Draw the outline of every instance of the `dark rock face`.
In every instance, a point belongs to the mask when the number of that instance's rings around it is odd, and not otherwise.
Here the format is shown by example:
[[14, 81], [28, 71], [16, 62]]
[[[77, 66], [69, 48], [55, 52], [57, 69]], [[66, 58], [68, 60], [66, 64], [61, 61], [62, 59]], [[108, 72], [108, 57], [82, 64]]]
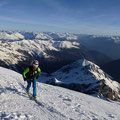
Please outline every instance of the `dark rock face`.
[[112, 100], [116, 101], [120, 101], [120, 90], [119, 93], [116, 92], [107, 85], [106, 85], [104, 81], [102, 81], [101, 80], [100, 85], [98, 92], [99, 95], [109, 99]]

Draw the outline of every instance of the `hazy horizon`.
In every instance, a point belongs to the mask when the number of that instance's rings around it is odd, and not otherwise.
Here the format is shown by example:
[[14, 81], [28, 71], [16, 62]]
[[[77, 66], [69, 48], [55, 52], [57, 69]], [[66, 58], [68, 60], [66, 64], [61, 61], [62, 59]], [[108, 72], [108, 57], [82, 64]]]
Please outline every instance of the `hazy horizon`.
[[120, 35], [120, 21], [119, 23], [120, 18], [119, 14], [120, 8], [120, 1], [116, 0], [117, 1], [109, 0], [100, 0], [102, 1], [96, 0], [92, 0], [91, 2], [88, 0], [36, 0], [20, 0], [22, 1], [14, 0], [1, 0], [0, 3], [0, 9], [1, 13], [0, 18], [0, 29], [7, 30], [12, 30], [29, 31], [50, 32], [65, 32], [78, 34], [101, 35]]

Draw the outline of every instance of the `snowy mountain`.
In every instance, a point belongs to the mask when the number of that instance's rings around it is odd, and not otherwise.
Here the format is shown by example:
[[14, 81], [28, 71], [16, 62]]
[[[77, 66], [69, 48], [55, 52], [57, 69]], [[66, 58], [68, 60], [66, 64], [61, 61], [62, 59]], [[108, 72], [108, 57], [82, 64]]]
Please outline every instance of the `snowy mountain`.
[[[0, 65], [6, 67], [12, 66], [11, 67], [11, 68], [17, 71], [22, 70], [20, 69], [23, 64], [28, 63], [34, 58], [41, 59], [53, 58], [55, 56], [53, 56], [47, 52], [52, 51], [60, 51], [61, 48], [74, 48], [78, 49], [80, 47], [79, 43], [75, 42], [67, 41], [56, 41], [48, 35], [43, 33], [39, 33], [21, 32], [9, 32], [11, 33], [5, 32], [0, 32], [0, 57], [1, 55], [0, 61], [1, 61]], [[19, 67], [18, 65], [19, 63]], [[29, 39], [30, 38], [32, 39]]]
[[0, 40], [9, 40], [7, 41], [15, 40], [24, 39], [24, 36], [19, 33], [18, 32], [9, 34], [9, 33], [4, 32], [0, 32]]
[[43, 103], [45, 107], [43, 108], [37, 105], [34, 101], [30, 100], [23, 89], [22, 90], [21, 84], [27, 86], [24, 83], [21, 75], [13, 71], [0, 67], [0, 119], [3, 120], [94, 120], [114, 120], [119, 120], [120, 116], [119, 111], [120, 103], [116, 102], [110, 102], [94, 97], [73, 91], [58, 87], [47, 85], [42, 83], [38, 83], [37, 90], [37, 95], [39, 100]]
[[103, 96], [112, 100], [120, 100], [120, 84], [117, 82], [112, 80], [112, 77], [111, 77], [103, 71], [100, 68], [100, 67], [93, 63], [84, 59], [81, 59], [69, 65], [63, 67], [57, 71], [52, 74], [52, 76], [45, 78], [41, 78], [46, 80], [45, 82], [49, 84], [57, 85], [60, 86], [74, 90], [85, 93], [94, 95], [98, 95]]
[[[77, 40], [77, 36], [67, 33], [48, 33], [28, 32], [21, 32], [17, 31], [15, 32], [9, 31], [11, 32], [5, 32], [1, 31], [0, 34], [0, 66], [6, 67], [12, 69], [21, 73], [25, 68], [33, 59], [37, 59], [39, 60], [41, 64], [41, 68], [43, 71], [51, 73], [52, 72], [57, 70], [61, 67], [72, 62], [77, 60], [81, 58], [84, 58], [94, 62], [98, 64], [102, 63], [105, 63], [111, 60], [103, 55], [99, 58], [93, 57], [97, 55], [93, 55], [96, 53], [91, 52], [85, 47]], [[53, 37], [53, 34], [59, 37], [56, 37], [58, 38]], [[97, 52], [96, 54], [99, 55], [101, 54]], [[62, 37], [62, 41], [61, 39]]]
[[51, 35], [51, 37], [56, 40], [60, 39], [58, 40], [78, 40], [78, 36], [74, 34], [66, 33], [52, 32], [53, 33], [48, 33], [50, 37]]
[[38, 35], [37, 33], [35, 39], [42, 39], [40, 40], [44, 39], [42, 40], [48, 40], [53, 38], [51, 37], [47, 34], [42, 33], [38, 33]]

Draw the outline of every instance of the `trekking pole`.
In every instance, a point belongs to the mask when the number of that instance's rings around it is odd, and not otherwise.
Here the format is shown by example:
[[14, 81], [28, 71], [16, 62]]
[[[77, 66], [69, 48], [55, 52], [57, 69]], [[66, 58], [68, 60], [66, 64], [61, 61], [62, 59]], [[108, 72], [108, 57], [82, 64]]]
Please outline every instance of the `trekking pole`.
[[24, 87], [26, 85], [26, 81], [24, 81]]
[[24, 82], [24, 87], [25, 85], [25, 80]]
[[38, 79], [36, 77], [36, 85], [38, 88]]

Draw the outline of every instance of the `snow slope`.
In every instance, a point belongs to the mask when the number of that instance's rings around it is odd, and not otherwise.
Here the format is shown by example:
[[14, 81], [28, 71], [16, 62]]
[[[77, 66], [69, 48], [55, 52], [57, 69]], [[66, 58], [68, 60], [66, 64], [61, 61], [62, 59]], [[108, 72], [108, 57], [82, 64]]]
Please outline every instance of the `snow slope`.
[[103, 100], [87, 95], [73, 91], [58, 87], [56, 87], [48, 85], [42, 83], [38, 83], [37, 92], [38, 90], [38, 99], [43, 102], [45, 106], [44, 108], [40, 108], [34, 101], [29, 100], [29, 99], [22, 88], [21, 89], [20, 83], [24, 84], [23, 80], [21, 75], [13, 71], [0, 67], [0, 119], [3, 120], [118, 120], [120, 117], [120, 111], [119, 106], [120, 108], [120, 103], [116, 102], [110, 102]]

